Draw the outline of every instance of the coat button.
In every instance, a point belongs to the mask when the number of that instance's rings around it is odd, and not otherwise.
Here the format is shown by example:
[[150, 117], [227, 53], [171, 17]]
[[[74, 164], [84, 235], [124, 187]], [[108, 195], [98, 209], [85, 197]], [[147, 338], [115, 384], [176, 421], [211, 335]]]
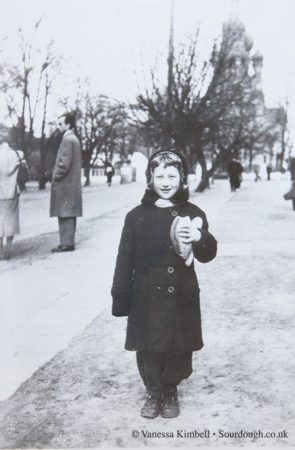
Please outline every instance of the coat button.
[[172, 274], [174, 272], [174, 268], [172, 267], [168, 267], [167, 272], [168, 270], [168, 273]]
[[173, 286], [169, 286], [168, 288], [168, 292], [170, 293], [173, 293], [175, 289]]
[[176, 217], [178, 214], [179, 213], [175, 210], [174, 209], [171, 213], [172, 216]]

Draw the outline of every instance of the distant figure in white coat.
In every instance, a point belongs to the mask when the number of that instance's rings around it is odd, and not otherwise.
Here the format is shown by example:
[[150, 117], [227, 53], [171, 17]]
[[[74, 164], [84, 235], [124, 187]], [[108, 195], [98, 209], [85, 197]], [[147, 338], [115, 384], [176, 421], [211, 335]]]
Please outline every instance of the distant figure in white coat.
[[1, 133], [0, 140], [0, 260], [6, 259], [10, 259], [12, 242], [15, 235], [19, 233], [20, 229], [19, 224], [19, 193], [17, 183], [17, 175], [20, 164], [25, 163], [23, 156], [23, 152], [13, 150], [8, 143], [9, 141], [9, 131], [5, 131]]

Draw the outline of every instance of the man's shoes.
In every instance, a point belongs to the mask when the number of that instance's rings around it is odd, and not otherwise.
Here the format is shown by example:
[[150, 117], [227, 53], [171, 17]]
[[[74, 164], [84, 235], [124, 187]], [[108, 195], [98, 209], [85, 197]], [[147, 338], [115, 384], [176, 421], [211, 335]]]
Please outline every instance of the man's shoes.
[[156, 396], [148, 395], [148, 396], [141, 410], [141, 416], [147, 418], [154, 418], [158, 416], [161, 408], [161, 398], [160, 396]]
[[73, 245], [60, 245], [57, 247], [52, 249], [51, 252], [53, 253], [66, 252], [73, 251], [75, 250], [75, 246]]
[[180, 412], [178, 398], [177, 394], [177, 390], [173, 390], [165, 393], [164, 394], [163, 399], [163, 403], [161, 411], [161, 416], [164, 418], [174, 418], [178, 416]]

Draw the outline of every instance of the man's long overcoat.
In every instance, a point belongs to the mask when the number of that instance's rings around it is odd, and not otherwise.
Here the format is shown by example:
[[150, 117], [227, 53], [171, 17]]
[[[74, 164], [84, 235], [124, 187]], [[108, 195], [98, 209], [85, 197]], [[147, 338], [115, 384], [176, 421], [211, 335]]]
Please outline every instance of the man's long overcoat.
[[217, 247], [216, 239], [208, 232], [208, 223], [204, 212], [196, 206], [188, 202], [184, 202], [167, 208], [161, 208], [154, 205], [141, 205], [135, 208], [127, 214], [121, 238], [112, 288], [113, 305], [112, 312], [114, 316], [128, 316], [127, 332], [125, 348], [129, 350], [179, 353], [197, 350], [203, 347], [198, 283], [193, 264], [189, 267], [184, 264], [184, 260], [173, 251], [170, 239], [170, 229], [172, 222], [176, 216], [200, 217], [203, 222], [200, 241], [193, 244], [194, 256], [201, 262], [207, 262], [215, 258]]
[[81, 178], [81, 150], [79, 141], [73, 132], [69, 130], [64, 135], [57, 154], [55, 165], [53, 172], [52, 180], [50, 206], [50, 217], [75, 217], [82, 216], [82, 201]]

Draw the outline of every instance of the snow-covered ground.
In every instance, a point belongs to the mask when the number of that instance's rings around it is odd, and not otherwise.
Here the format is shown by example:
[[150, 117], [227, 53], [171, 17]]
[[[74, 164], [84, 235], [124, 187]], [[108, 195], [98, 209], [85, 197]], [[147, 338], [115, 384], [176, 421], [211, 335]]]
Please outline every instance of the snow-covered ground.
[[[15, 259], [0, 264], [0, 284], [11, 290], [0, 302], [3, 315], [1, 319], [2, 341], [10, 344], [8, 350], [1, 346], [1, 374], [10, 394], [23, 381], [11, 398], [0, 402], [0, 444], [2, 448], [30, 447], [35, 448], [172, 446], [176, 447], [205, 446], [295, 446], [294, 395], [295, 390], [294, 335], [294, 274], [295, 212], [282, 197], [289, 187], [289, 180], [277, 178], [269, 182], [245, 179], [239, 192], [232, 194], [227, 181], [216, 180], [210, 190], [191, 199], [207, 212], [211, 231], [220, 243], [217, 259], [205, 265], [196, 264], [201, 290], [202, 317], [205, 347], [194, 356], [194, 374], [180, 386], [181, 416], [172, 420], [160, 418], [152, 420], [143, 419], [139, 414], [144, 397], [144, 391], [136, 367], [134, 353], [123, 351], [126, 320], [110, 316], [110, 285], [121, 227], [126, 211], [139, 202], [143, 192], [144, 185], [93, 186], [83, 193], [87, 216], [79, 223], [78, 250], [70, 255], [50, 255], [50, 247], [57, 238], [56, 228], [46, 228], [44, 215], [48, 204], [48, 193], [29, 192], [23, 195], [22, 219], [23, 231], [15, 246]], [[15, 386], [5, 374], [5, 360], [13, 365], [16, 358], [22, 375]], [[31, 211], [31, 225], [27, 222], [26, 211]], [[241, 431], [245, 434], [233, 436], [224, 433], [237, 433]], [[261, 437], [269, 432], [275, 437]], [[23, 344], [23, 353], [17, 351]]]

